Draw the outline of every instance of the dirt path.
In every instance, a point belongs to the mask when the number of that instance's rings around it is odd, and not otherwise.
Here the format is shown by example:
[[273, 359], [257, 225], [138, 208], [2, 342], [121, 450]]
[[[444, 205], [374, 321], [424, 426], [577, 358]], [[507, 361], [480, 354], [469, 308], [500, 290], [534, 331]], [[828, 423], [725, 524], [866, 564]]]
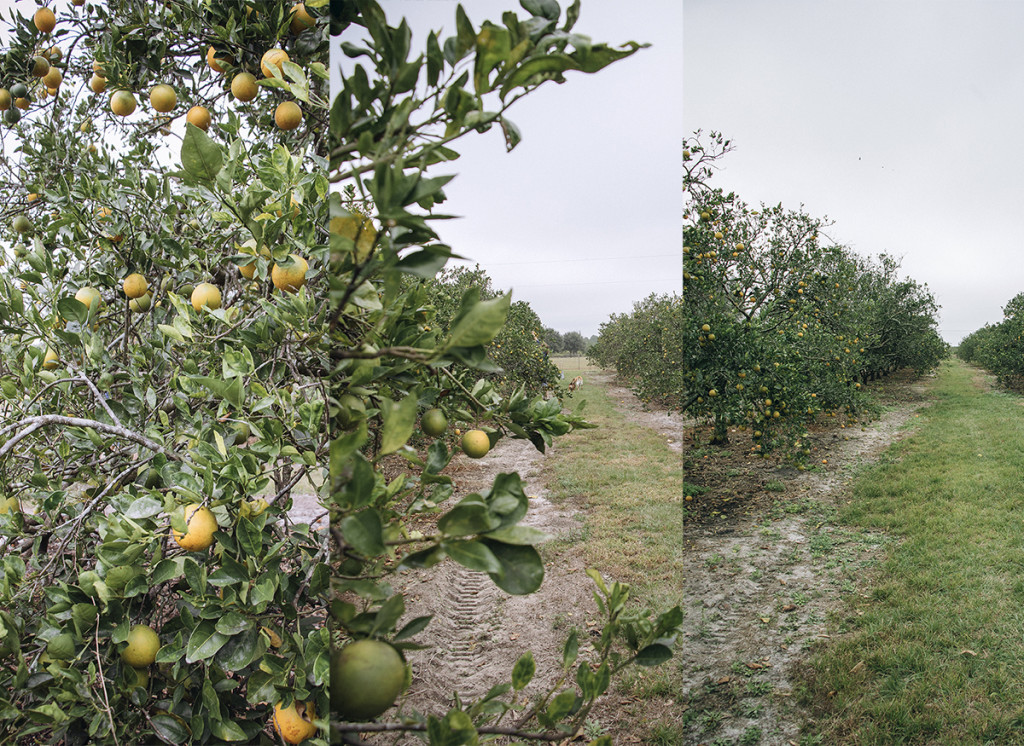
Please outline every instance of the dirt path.
[[797, 746], [804, 714], [792, 703], [795, 667], [805, 660], [813, 643], [828, 637], [826, 622], [846, 594], [863, 592], [864, 571], [876, 563], [888, 539], [884, 535], [852, 531], [833, 523], [838, 504], [848, 499], [847, 489], [855, 469], [878, 458], [889, 445], [905, 434], [923, 400], [921, 386], [909, 386], [909, 396], [863, 429], [852, 427], [819, 435], [819, 454], [829, 462], [818, 470], [801, 472], [785, 467], [777, 468], [769, 485], [776, 497], [750, 513], [739, 512], [718, 523], [708, 521], [685, 530], [684, 580], [683, 701], [687, 711], [687, 744], [748, 744]]
[[[413, 684], [406, 696], [406, 705], [442, 715], [451, 705], [449, 695], [456, 690], [463, 698], [482, 695], [493, 685], [508, 680], [515, 661], [527, 650], [533, 651], [537, 670], [533, 683], [522, 693], [527, 697], [546, 689], [561, 675], [561, 649], [571, 627], [581, 630], [581, 656], [594, 649], [584, 637], [596, 624], [597, 614], [580, 547], [571, 538], [582, 529], [584, 517], [579, 506], [550, 503], [542, 474], [544, 456], [523, 440], [503, 439], [486, 458], [476, 462], [459, 455], [451, 467], [459, 489], [455, 499], [489, 487], [497, 473], [519, 471], [530, 499], [530, 511], [522, 522], [546, 532], [554, 538], [541, 552], [546, 559], [544, 581], [539, 591], [528, 596], [511, 596], [498, 589], [485, 574], [468, 571], [449, 560], [427, 572], [411, 572], [397, 577], [397, 585], [409, 595], [406, 619], [432, 613], [435, 619], [417, 639], [429, 649], [408, 653], [414, 672]], [[646, 411], [630, 391], [614, 384], [609, 374], [583, 370], [586, 385], [606, 386], [630, 419], [665, 434], [668, 441], [681, 451], [681, 425], [655, 411]], [[633, 738], [628, 742], [641, 743], [643, 739]]]

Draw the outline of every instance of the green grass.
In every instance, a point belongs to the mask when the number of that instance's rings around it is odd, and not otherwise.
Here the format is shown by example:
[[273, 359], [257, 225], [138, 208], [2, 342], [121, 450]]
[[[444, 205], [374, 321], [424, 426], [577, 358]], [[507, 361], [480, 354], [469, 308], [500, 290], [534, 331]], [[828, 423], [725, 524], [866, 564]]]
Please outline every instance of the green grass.
[[639, 596], [653, 600], [657, 606], [670, 606], [680, 602], [682, 551], [682, 455], [666, 446], [664, 435], [628, 422], [604, 389], [595, 385], [587, 387], [567, 398], [566, 406], [573, 407], [586, 400], [583, 415], [599, 428], [578, 431], [560, 439], [556, 448], [545, 462], [552, 499], [580, 501], [585, 506], [587, 539], [583, 546], [588, 565], [595, 567], [612, 579], [631, 583]]
[[805, 701], [815, 709], [818, 726], [812, 730], [828, 744], [1024, 744], [1024, 432], [1022, 399], [984, 390], [975, 383], [972, 370], [955, 360], [945, 363], [929, 386], [935, 404], [923, 410], [913, 436], [891, 448], [887, 458], [861, 474], [838, 520], [862, 530], [883, 530], [894, 539], [887, 556], [841, 613], [840, 626], [850, 631], [821, 648], [810, 663]]

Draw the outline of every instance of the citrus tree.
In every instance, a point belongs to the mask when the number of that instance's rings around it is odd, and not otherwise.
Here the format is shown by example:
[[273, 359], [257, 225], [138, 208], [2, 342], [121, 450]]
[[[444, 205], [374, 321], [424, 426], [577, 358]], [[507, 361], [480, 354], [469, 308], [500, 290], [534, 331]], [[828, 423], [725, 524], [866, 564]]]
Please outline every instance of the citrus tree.
[[[466, 744], [499, 737], [554, 741], [575, 732], [617, 671], [632, 663], [652, 665], [668, 660], [681, 615], [678, 606], [660, 614], [643, 612], [629, 602], [629, 589], [593, 573], [598, 608], [606, 620], [593, 656], [582, 656], [575, 635], [564, 643], [562, 676], [554, 688], [535, 699], [522, 694], [536, 672], [532, 654], [524, 654], [505, 680], [476, 701], [455, 700], [424, 712], [398, 699], [412, 673], [404, 657], [431, 619], [409, 617], [395, 574], [407, 568], [429, 569], [446, 559], [486, 574], [509, 594], [528, 594], [540, 588], [545, 569], [535, 545], [545, 536], [521, 523], [529, 504], [518, 474], [501, 473], [487, 490], [450, 502], [457, 485], [445, 470], [454, 455], [449, 422], [459, 420], [478, 423], [460, 442], [465, 456], [482, 459], [501, 437], [527, 438], [541, 451], [555, 438], [587, 423], [563, 411], [559, 399], [528, 394], [523, 386], [499, 387], [485, 376], [495, 368], [488, 356], [513, 313], [510, 295], [490, 293], [484, 277], [455, 294], [437, 292], [437, 277], [453, 253], [435, 230], [450, 178], [443, 166], [457, 158], [457, 140], [477, 132], [496, 132], [510, 151], [522, 136], [506, 113], [516, 101], [550, 80], [561, 82], [574, 72], [593, 73], [639, 49], [634, 42], [618, 48], [599, 43], [573, 30], [581, 8], [577, 1], [564, 11], [552, 0], [523, 0], [524, 16], [508, 10], [499, 23], [474, 24], [462, 5], [456, 9], [455, 34], [442, 40], [433, 32], [416, 48], [405, 19], [392, 25], [376, 2], [361, 0], [340, 7], [342, 81], [331, 107], [331, 254], [332, 420], [338, 427], [331, 450], [335, 550], [331, 610], [336, 626], [332, 664], [333, 734], [340, 743], [363, 743], [375, 733], [417, 731], [431, 744]], [[420, 434], [429, 445], [414, 449]]]
[[731, 142], [715, 131], [705, 138], [700, 131], [684, 142], [684, 189], [687, 199], [684, 217], [683, 297], [651, 297], [636, 305], [631, 314], [615, 316], [602, 326], [601, 336], [589, 353], [599, 364], [614, 366], [645, 400], [659, 399], [691, 416], [712, 422], [711, 443], [726, 444], [732, 427], [752, 430], [754, 452], [764, 454], [782, 444], [798, 461], [809, 455], [805, 426], [821, 417], [851, 418], [867, 404], [862, 384], [902, 367], [927, 371], [947, 353], [937, 330], [937, 306], [927, 287], [899, 275], [899, 262], [885, 255], [870, 261], [825, 238], [828, 221], [777, 205], [753, 207], [710, 183], [721, 159], [732, 149]]
[[1000, 384], [1019, 390], [1024, 379], [1024, 292], [1009, 301], [1003, 309], [1003, 320], [997, 324], [989, 324], [968, 335], [960, 342], [957, 352], [958, 356], [967, 362], [987, 369], [996, 375]]
[[326, 513], [329, 437], [327, 381], [330, 367], [327, 261], [327, 2], [248, 1], [74, 2], [11, 19], [10, 46], [0, 52], [2, 255], [7, 267], [0, 281], [0, 558], [0, 741], [123, 744], [326, 741], [329, 669], [326, 611], [328, 533], [317, 516]]
[[[528, 395], [556, 389], [561, 371], [549, 360], [543, 339], [544, 328], [538, 315], [526, 301], [512, 301], [509, 307], [505, 323], [485, 349], [489, 359], [499, 368], [488, 376], [504, 393], [510, 393], [521, 385]], [[426, 286], [431, 304], [434, 308], [434, 320], [441, 335], [449, 330], [466, 292], [475, 291], [484, 300], [497, 296], [489, 276], [478, 264], [473, 270], [463, 266], [443, 269], [438, 276], [427, 281]]]

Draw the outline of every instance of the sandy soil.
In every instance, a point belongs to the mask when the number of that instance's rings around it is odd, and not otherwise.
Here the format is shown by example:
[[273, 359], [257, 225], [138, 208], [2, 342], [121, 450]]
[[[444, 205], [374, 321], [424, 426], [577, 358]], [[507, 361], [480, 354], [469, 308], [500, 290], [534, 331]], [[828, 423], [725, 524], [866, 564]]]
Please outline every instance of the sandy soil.
[[722, 495], [726, 482], [712, 482], [703, 472], [703, 463], [695, 470], [716, 488], [695, 498], [712, 502], [716, 510], [692, 511], [699, 518], [685, 527], [683, 703], [689, 711], [686, 744], [738, 743], [796, 746], [804, 717], [791, 700], [798, 667], [816, 641], [827, 639], [829, 612], [837, 607], [845, 594], [863, 592], [864, 571], [876, 563], [888, 539], [884, 535], [852, 531], [834, 523], [835, 508], [848, 498], [848, 489], [854, 470], [878, 458], [889, 445], [906, 433], [924, 399], [921, 385], [906, 385], [900, 399], [877, 420], [865, 426], [818, 432], [814, 437], [818, 457], [828, 461], [817, 470], [803, 472], [778, 464], [759, 468], [741, 464], [739, 454], [723, 470], [745, 486], [749, 500]]
[[[413, 684], [405, 698], [405, 706], [442, 715], [451, 705], [449, 698], [454, 690], [463, 698], [480, 696], [494, 685], [508, 680], [515, 661], [527, 650], [532, 650], [538, 672], [523, 694], [528, 697], [546, 689], [561, 676], [561, 649], [571, 627], [579, 629], [581, 657], [594, 649], [587, 641], [588, 634], [599, 635], [591, 581], [585, 574], [585, 563], [572, 542], [556, 543], [545, 550], [545, 578], [540, 590], [528, 596], [511, 596], [498, 589], [484, 574], [467, 571], [449, 560], [428, 572], [411, 572], [397, 578], [400, 588], [407, 593], [407, 620], [425, 614], [434, 614], [434, 621], [417, 639], [429, 649], [408, 653], [414, 672]], [[570, 538], [583, 524], [582, 506], [550, 503], [543, 479], [543, 456], [526, 441], [503, 439], [485, 460], [475, 461], [459, 455], [450, 468], [460, 489], [453, 500], [488, 487], [499, 472], [519, 471], [532, 508], [522, 523], [541, 529], [555, 538]], [[681, 449], [681, 425], [655, 411], [646, 411], [629, 390], [611, 383], [611, 375], [589, 371], [584, 373], [588, 385], [608, 386], [629, 418], [666, 434], [666, 438]], [[609, 694], [593, 715], [609, 725], [619, 709], [615, 694]], [[395, 743], [392, 737], [364, 737], [368, 743]], [[620, 743], [644, 743], [639, 735], [620, 738]], [[399, 743], [420, 743], [411, 739]]]

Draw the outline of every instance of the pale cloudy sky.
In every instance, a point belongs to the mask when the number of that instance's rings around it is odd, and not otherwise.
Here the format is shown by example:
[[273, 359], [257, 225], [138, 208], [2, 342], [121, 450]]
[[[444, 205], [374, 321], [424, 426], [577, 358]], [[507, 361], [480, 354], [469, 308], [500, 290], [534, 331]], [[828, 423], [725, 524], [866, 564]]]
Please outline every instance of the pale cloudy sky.
[[686, 0], [684, 10], [684, 129], [687, 134], [698, 128], [722, 131], [736, 147], [715, 180], [750, 203], [782, 204], [834, 220], [829, 236], [867, 256], [884, 251], [903, 258], [904, 273], [929, 286], [942, 308], [939, 327], [952, 344], [974, 329], [1002, 319], [1001, 307], [1024, 288], [1024, 263], [1019, 242], [1024, 224], [1024, 79], [1024, 3], [998, 0], [774, 0]]
[[[500, 129], [464, 139], [456, 147], [463, 157], [435, 171], [459, 174], [445, 189], [449, 199], [440, 209], [463, 217], [440, 226], [441, 237], [459, 253], [484, 266], [497, 288], [513, 288], [513, 300], [527, 300], [547, 326], [592, 336], [611, 313], [630, 312], [633, 303], [651, 294], [681, 291], [682, 6], [680, 0], [645, 0], [631, 4], [615, 0], [583, 0], [576, 31], [617, 47], [629, 40], [652, 45], [594, 75], [569, 72], [563, 85], [548, 82], [509, 111], [509, 118], [521, 129], [523, 142], [506, 154]], [[429, 30], [443, 29], [440, 39], [453, 34], [456, 3], [452, 0], [383, 0], [391, 26], [404, 14], [413, 30], [413, 50], [422, 49]], [[530, 16], [513, 0], [464, 0], [463, 6], [476, 27], [485, 19], [500, 23], [502, 11], [514, 9], [521, 18]], [[350, 63], [337, 53], [331, 68]]]

